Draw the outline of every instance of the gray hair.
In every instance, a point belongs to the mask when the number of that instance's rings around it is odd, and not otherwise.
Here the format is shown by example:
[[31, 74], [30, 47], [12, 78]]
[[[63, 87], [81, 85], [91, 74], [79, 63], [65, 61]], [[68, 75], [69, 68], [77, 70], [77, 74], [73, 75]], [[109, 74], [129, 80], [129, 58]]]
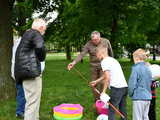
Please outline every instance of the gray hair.
[[91, 38], [95, 35], [99, 36], [100, 38], [100, 32], [96, 31], [93, 31], [91, 34]]
[[35, 18], [32, 24], [32, 29], [36, 29], [36, 30], [40, 28], [41, 26], [46, 27], [46, 21], [45, 20], [41, 18], [37, 18], [36, 20]]

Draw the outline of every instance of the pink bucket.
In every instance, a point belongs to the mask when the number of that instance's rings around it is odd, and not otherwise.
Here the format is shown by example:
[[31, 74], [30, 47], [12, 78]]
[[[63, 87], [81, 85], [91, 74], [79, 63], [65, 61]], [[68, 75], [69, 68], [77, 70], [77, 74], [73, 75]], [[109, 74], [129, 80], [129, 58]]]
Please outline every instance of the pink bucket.
[[104, 114], [108, 115], [109, 110], [107, 109], [109, 108], [104, 108], [105, 103], [103, 101], [99, 100], [97, 100], [96, 103], [96, 109], [98, 114]]

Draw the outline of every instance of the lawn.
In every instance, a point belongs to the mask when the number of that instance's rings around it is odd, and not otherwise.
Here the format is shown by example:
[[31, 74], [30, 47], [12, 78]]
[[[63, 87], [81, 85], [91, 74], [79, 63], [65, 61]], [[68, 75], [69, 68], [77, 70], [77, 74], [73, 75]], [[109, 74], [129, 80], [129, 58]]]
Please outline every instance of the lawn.
[[[76, 70], [67, 71], [66, 67], [69, 62], [65, 60], [65, 56], [62, 54], [48, 54], [46, 62], [46, 69], [43, 76], [43, 88], [41, 104], [40, 113], [40, 120], [51, 120], [53, 119], [53, 115], [52, 108], [57, 105], [64, 103], [76, 103], [81, 104], [84, 108], [84, 115], [82, 120], [96, 120], [95, 108], [94, 110], [93, 107], [93, 97], [91, 93], [91, 89], [88, 86], [88, 85], [87, 81], [83, 80], [75, 71]], [[15, 116], [15, 110], [16, 104], [15, 99], [11, 99], [13, 100], [2, 101], [0, 104], [0, 120], [17, 120]], [[76, 65], [76, 69], [78, 69], [89, 81], [89, 66], [87, 56], [84, 60], [83, 64], [79, 63]], [[130, 74], [131, 64], [129, 61], [125, 60], [120, 60], [121, 64], [127, 80]], [[132, 116], [131, 114], [132, 108], [131, 102], [130, 98], [127, 98], [127, 102], [128, 120], [131, 120]], [[158, 114], [160, 114], [160, 103], [160, 98], [158, 95], [157, 101], [157, 105], [156, 109], [157, 113], [157, 120], [160, 120], [160, 115], [158, 117]], [[160, 93], [160, 89], [157, 89], [158, 93], [159, 96]]]

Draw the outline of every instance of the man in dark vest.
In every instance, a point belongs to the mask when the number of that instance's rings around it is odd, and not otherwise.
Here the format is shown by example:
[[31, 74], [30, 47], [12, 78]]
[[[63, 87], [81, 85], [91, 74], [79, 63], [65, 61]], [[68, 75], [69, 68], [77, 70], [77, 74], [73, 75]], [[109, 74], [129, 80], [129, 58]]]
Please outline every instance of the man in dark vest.
[[15, 59], [15, 64], [14, 71], [16, 82], [22, 82], [23, 84], [24, 91], [26, 100], [25, 109], [24, 120], [39, 120], [39, 111], [40, 103], [42, 88], [42, 77], [41, 62], [45, 60], [46, 55], [43, 37], [42, 35], [45, 33], [46, 27], [46, 22], [42, 19], [35, 19], [32, 24], [32, 29], [26, 31], [23, 35], [19, 45], [16, 52]]

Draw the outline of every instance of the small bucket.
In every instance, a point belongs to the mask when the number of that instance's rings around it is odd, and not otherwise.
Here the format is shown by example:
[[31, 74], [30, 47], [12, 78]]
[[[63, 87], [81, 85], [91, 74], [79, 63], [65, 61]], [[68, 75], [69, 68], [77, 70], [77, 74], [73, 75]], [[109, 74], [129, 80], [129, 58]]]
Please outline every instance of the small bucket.
[[[103, 101], [99, 100], [97, 100], [96, 103], [96, 109], [98, 114], [103, 114], [108, 115], [108, 111], [109, 112], [107, 105], [106, 107], [105, 104]], [[104, 106], [105, 106], [105, 107], [104, 108]]]

